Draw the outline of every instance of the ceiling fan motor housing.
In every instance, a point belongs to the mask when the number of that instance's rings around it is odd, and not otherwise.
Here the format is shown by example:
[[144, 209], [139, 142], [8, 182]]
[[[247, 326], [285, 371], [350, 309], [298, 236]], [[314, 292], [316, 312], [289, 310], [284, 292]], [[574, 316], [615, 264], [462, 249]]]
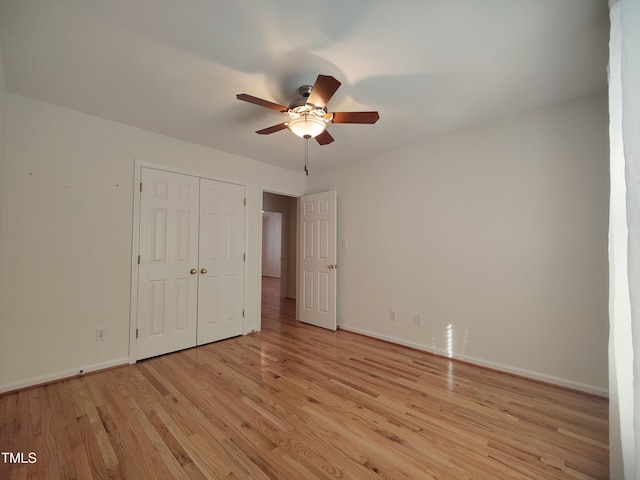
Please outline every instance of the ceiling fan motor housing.
[[307, 104], [307, 100], [310, 94], [313, 87], [310, 85], [304, 85], [298, 88], [298, 92], [300, 96], [296, 98], [290, 103], [288, 107], [290, 110]]

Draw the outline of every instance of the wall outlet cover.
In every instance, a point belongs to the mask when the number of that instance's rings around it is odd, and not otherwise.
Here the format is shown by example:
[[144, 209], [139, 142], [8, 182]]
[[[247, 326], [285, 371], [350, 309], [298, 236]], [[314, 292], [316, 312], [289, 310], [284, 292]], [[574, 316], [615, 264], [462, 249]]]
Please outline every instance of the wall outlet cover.
[[106, 330], [103, 328], [96, 328], [96, 341], [102, 341], [106, 340]]

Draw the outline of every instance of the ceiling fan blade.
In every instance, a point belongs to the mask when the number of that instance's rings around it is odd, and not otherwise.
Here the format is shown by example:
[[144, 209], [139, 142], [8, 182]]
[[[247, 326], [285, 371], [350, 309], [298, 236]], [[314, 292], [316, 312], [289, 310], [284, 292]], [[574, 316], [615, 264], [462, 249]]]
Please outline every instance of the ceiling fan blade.
[[326, 145], [333, 142], [334, 138], [331, 136], [327, 130], [326, 130], [317, 136], [315, 138], [320, 145]]
[[342, 83], [331, 76], [319, 75], [318, 76], [309, 96], [307, 102], [323, 109]]
[[282, 123], [277, 125], [276, 125], [259, 130], [255, 132], [255, 133], [264, 135], [274, 133], [282, 130], [287, 128], [287, 124], [286, 123]]
[[371, 111], [369, 112], [333, 112], [333, 123], [341, 123], [364, 124], [374, 124], [379, 118], [379, 113], [376, 111]]
[[245, 94], [237, 94], [237, 99], [268, 108], [275, 110], [282, 113], [288, 111], [288, 108], [283, 106], [251, 95]]

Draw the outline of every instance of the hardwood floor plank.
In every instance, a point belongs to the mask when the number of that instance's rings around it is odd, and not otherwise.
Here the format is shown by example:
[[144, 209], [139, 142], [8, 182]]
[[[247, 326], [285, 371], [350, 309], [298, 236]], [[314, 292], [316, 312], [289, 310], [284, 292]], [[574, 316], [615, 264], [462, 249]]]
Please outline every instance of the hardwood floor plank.
[[37, 409], [43, 411], [42, 424], [42, 430], [44, 438], [43, 453], [45, 454], [44, 465], [53, 465], [53, 471], [60, 472], [60, 478], [78, 478], [75, 471], [71, 447], [71, 437], [66, 427], [60, 391], [60, 387], [61, 383], [54, 383], [45, 386], [44, 390], [48, 395], [48, 406], [43, 408], [41, 403]]
[[[88, 457], [93, 460], [92, 469], [100, 468], [102, 463], [106, 468], [108, 474], [112, 476], [118, 471], [119, 463], [114, 448], [110, 441], [106, 430], [98, 409], [100, 406], [94, 399], [89, 387], [97, 377], [93, 376], [87, 376], [81, 378], [70, 380], [70, 386], [73, 392], [74, 406], [77, 418], [86, 417], [86, 420], [91, 428], [91, 433], [87, 430], [83, 419], [83, 435], [85, 448], [87, 444], [86, 438], [90, 435], [95, 442], [92, 447], [97, 446], [97, 452], [93, 451], [89, 452]], [[102, 462], [96, 462], [96, 454], [100, 455]]]
[[94, 433], [94, 430], [87, 415], [83, 415], [77, 418], [78, 427], [81, 435], [83, 446], [86, 453], [89, 465], [90, 473], [86, 478], [97, 480], [106, 480], [110, 477], [109, 472], [110, 470], [104, 462], [98, 442], [97, 438]]

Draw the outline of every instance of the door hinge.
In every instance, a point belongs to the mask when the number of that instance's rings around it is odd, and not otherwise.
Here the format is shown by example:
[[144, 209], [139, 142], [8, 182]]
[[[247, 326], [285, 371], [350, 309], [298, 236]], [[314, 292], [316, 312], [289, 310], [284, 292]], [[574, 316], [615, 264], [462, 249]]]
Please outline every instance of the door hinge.
[[136, 327], [136, 339], [137, 339], [139, 335], [139, 331]]
[[245, 311], [243, 308], [242, 317], [245, 317]]
[[243, 254], [243, 261], [246, 261], [246, 254], [247, 253]]
[[140, 192], [142, 192], [142, 181], [140, 184]]
[[138, 255], [138, 262], [136, 263], [140, 264], [141, 262], [141, 257], [142, 256]]
[[246, 198], [244, 198], [244, 206], [246, 206], [247, 202]]

